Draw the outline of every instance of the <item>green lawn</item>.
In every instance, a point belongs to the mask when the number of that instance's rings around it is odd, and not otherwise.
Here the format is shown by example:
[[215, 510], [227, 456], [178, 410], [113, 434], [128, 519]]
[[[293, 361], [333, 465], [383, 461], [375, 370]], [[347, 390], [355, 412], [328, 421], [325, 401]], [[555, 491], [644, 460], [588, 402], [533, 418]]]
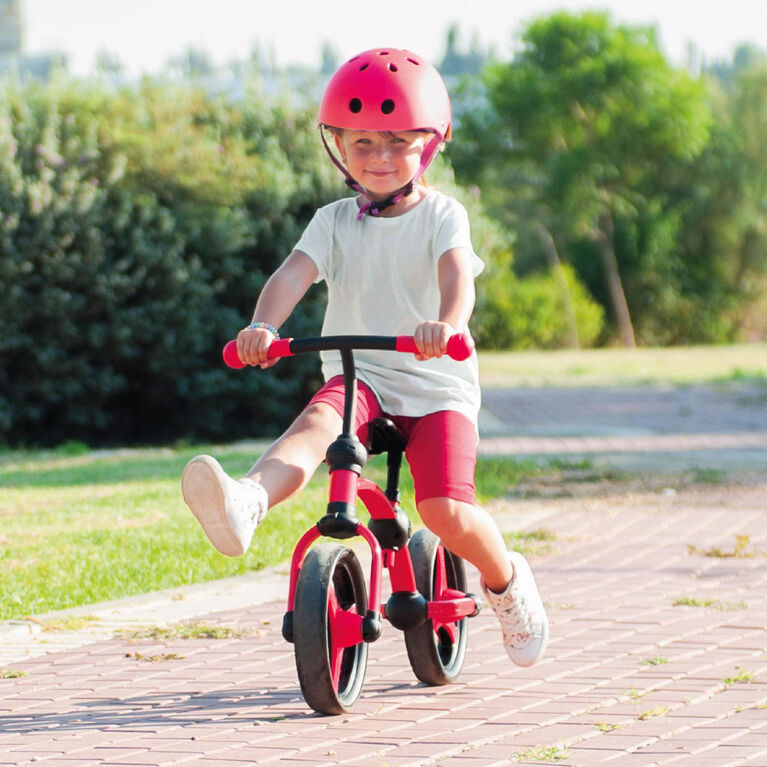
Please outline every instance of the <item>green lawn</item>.
[[[89, 451], [84, 446], [68, 445], [54, 452], [0, 451], [0, 620], [15, 618], [234, 575], [287, 561], [298, 536], [324, 512], [326, 477], [323, 469], [300, 496], [272, 511], [258, 532], [250, 551], [243, 558], [229, 559], [215, 552], [182, 502], [179, 481], [184, 464], [198, 452], [210, 452], [234, 475], [244, 475], [258, 453], [250, 446], [201, 446], [172, 449]], [[685, 383], [750, 379], [767, 386], [767, 344], [744, 346], [674, 349], [602, 350], [571, 352], [482, 353], [480, 361], [484, 386], [618, 384], [667, 381]], [[484, 458], [478, 463], [477, 480], [481, 500], [502, 495], [522, 477], [538, 471], [534, 465], [505, 458]], [[404, 471], [403, 507], [413, 510], [412, 483]], [[375, 458], [365, 473], [382, 480], [382, 457]]]
[[[235, 446], [205, 446], [185, 449], [133, 450], [66, 455], [67, 450], [43, 452], [11, 452], [0, 455], [0, 621], [244, 573], [287, 561], [297, 538], [323, 514], [326, 501], [326, 472], [321, 468], [303, 494], [273, 510], [259, 529], [249, 552], [236, 560], [222, 556], [212, 548], [182, 500], [179, 481], [185, 462], [200, 451], [215, 454], [227, 471], [236, 476], [244, 474], [253, 462], [255, 451]], [[530, 465], [503, 459], [483, 459], [477, 472], [483, 499], [503, 494], [524, 474], [536, 470]], [[379, 455], [366, 467], [366, 475], [383, 482], [385, 464]], [[403, 508], [413, 509], [412, 482], [407, 471], [403, 473]]]
[[666, 382], [680, 384], [704, 383], [751, 379], [767, 383], [767, 343], [724, 346], [623, 349], [594, 349], [575, 351], [480, 352], [480, 371], [482, 386], [494, 388], [509, 386], [553, 386], [622, 385]]

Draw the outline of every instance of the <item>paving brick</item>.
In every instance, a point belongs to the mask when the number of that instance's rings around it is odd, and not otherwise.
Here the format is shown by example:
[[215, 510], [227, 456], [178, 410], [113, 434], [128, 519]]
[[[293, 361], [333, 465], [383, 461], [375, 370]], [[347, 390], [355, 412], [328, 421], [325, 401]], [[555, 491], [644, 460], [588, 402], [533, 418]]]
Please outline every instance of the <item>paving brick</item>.
[[[292, 652], [279, 638], [284, 598], [204, 616], [206, 621], [237, 617], [243, 624], [270, 627], [271, 634], [254, 641], [132, 642], [108, 639], [19, 662], [30, 676], [0, 681], [0, 766], [16, 767], [42, 755], [51, 764], [107, 767], [148, 766], [228, 767], [258, 763], [300, 767], [347, 764], [353, 767], [409, 767], [439, 763], [440, 767], [496, 767], [533, 746], [564, 746], [571, 754], [558, 765], [680, 763], [699, 767], [767, 763], [767, 667], [767, 561], [763, 558], [726, 562], [688, 555], [687, 544], [723, 545], [743, 530], [767, 549], [767, 486], [762, 482], [760, 494], [750, 487], [729, 489], [737, 513], [720, 511], [718, 489], [694, 491], [688, 499], [656, 497], [616, 498], [616, 515], [592, 511], [589, 498], [515, 504], [515, 526], [529, 514], [531, 525], [550, 527], [563, 542], [561, 551], [533, 562], [545, 599], [574, 606], [551, 608], [553, 640], [544, 662], [530, 669], [516, 669], [502, 651], [495, 618], [486, 611], [473, 621], [466, 667], [459, 684], [430, 688], [413, 681], [400, 632], [390, 631], [373, 646], [363, 696], [351, 713], [336, 717], [314, 716], [300, 696]], [[747, 602], [747, 607], [734, 611], [672, 606], [673, 599], [683, 595]], [[142, 664], [124, 654], [138, 652], [176, 652], [185, 659], [161, 664]], [[751, 684], [723, 684], [739, 668], [754, 672]], [[662, 656], [670, 662], [649, 667], [643, 661]], [[469, 587], [478, 590], [477, 573], [471, 571]]]

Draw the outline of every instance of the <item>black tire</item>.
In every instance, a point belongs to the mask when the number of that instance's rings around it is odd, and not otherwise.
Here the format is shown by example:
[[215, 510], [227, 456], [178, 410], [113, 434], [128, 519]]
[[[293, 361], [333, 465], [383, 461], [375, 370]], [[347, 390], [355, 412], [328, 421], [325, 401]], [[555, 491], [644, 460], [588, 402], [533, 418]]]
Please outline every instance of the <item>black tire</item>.
[[366, 670], [368, 645], [361, 640], [358, 644], [333, 651], [334, 632], [337, 628], [332, 617], [336, 605], [342, 610], [365, 617], [367, 609], [367, 590], [361, 567], [353, 551], [340, 544], [326, 543], [313, 547], [306, 556], [297, 581], [294, 614], [294, 650], [299, 681], [305, 700], [312, 709], [322, 714], [338, 714], [346, 712], [359, 698]]
[[[444, 685], [456, 680], [463, 666], [468, 635], [467, 618], [455, 622], [437, 625], [430, 618], [416, 628], [403, 632], [410, 664], [418, 680], [430, 685]], [[462, 591], [466, 589], [466, 578], [463, 560], [446, 549], [435, 535], [425, 528], [416, 532], [409, 541], [409, 549], [413, 564], [418, 590], [427, 601], [435, 600], [435, 593], [446, 587]], [[444, 571], [441, 567], [439, 551], [444, 552]]]

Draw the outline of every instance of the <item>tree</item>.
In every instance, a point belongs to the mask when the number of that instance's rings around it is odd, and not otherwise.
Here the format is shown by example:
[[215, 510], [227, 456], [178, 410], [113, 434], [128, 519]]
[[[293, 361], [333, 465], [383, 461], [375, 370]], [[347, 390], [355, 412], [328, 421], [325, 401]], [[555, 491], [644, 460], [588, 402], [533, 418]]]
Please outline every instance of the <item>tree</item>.
[[212, 76], [215, 72], [215, 65], [207, 52], [193, 46], [189, 46], [184, 50], [180, 56], [173, 58], [169, 61], [169, 65], [172, 70], [177, 72], [182, 79], [187, 79], [194, 80]]
[[465, 75], [476, 75], [480, 73], [488, 60], [488, 54], [482, 50], [476, 35], [471, 40], [470, 47], [467, 52], [462, 52], [459, 47], [459, 37], [460, 33], [458, 24], [452, 24], [448, 29], [446, 36], [444, 57], [438, 67], [439, 71], [446, 77], [451, 77]]
[[339, 63], [339, 55], [335, 44], [327, 40], [322, 43], [320, 54], [320, 73], [325, 76], [330, 76], [338, 69]]
[[[490, 64], [485, 77], [490, 111], [467, 121], [483, 151], [474, 154], [470, 166], [484, 177], [485, 187], [505, 188], [504, 199], [514, 195], [504, 182], [511, 170], [525, 169], [532, 185], [544, 226], [547, 218], [564, 239], [589, 238], [600, 260], [612, 310], [624, 345], [635, 346], [635, 333], [616, 240], [616, 222], [638, 218], [647, 202], [644, 196], [650, 180], [674, 159], [686, 160], [697, 155], [707, 142], [710, 119], [703, 85], [684, 72], [673, 70], [660, 52], [653, 29], [613, 25], [607, 13], [589, 12], [578, 15], [562, 12], [532, 22], [522, 36], [522, 46], [512, 61]], [[465, 156], [458, 166], [470, 167]]]
[[767, 58], [754, 57], [752, 64], [736, 67], [722, 88], [712, 90], [717, 119], [710, 142], [694, 164], [680, 170], [672, 202], [681, 212], [683, 223], [680, 245], [688, 267], [684, 277], [700, 299], [695, 323], [707, 329], [708, 337], [700, 340], [722, 341], [737, 338], [742, 330], [756, 337], [764, 337], [767, 327], [763, 306], [767, 292], [767, 145], [764, 140], [767, 130]]

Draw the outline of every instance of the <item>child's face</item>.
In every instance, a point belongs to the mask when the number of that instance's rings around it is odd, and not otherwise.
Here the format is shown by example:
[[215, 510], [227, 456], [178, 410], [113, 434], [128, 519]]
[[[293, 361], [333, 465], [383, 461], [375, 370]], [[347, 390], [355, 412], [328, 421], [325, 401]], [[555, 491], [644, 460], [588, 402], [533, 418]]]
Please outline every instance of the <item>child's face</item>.
[[409, 182], [417, 173], [420, 163], [421, 156], [431, 134], [417, 131], [395, 132], [385, 132], [345, 130], [335, 134], [336, 146], [351, 176], [369, 192], [374, 198], [383, 199]]

